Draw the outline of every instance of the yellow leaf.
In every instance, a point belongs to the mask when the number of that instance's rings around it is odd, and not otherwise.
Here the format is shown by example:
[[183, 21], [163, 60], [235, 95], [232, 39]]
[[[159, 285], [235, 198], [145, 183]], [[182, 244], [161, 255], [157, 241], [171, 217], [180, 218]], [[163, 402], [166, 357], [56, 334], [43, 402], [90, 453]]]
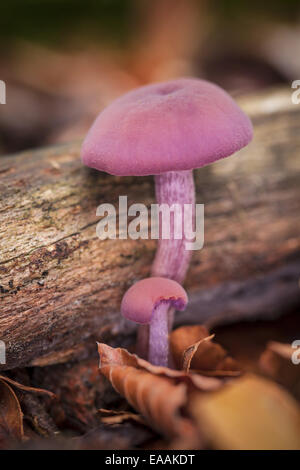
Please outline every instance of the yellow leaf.
[[283, 389], [271, 381], [252, 375], [248, 375], [236, 380], [219, 391], [203, 396], [196, 394], [190, 405], [190, 412], [193, 416], [212, 447], [218, 449], [249, 450], [275, 450], [300, 449], [300, 410], [296, 401]]

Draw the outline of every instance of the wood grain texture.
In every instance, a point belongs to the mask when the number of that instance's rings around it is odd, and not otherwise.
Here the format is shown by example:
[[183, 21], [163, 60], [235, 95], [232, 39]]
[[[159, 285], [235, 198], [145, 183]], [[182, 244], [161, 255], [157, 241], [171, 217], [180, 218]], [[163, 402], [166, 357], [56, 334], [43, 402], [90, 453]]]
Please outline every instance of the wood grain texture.
[[[67, 361], [75, 357], [84, 357], [96, 351], [95, 340], [116, 343], [133, 330], [133, 326], [123, 322], [119, 314], [120, 301], [126, 289], [135, 281], [148, 275], [156, 246], [153, 240], [99, 240], [96, 235], [96, 208], [100, 203], [109, 202], [118, 205], [118, 195], [128, 195], [128, 203], [141, 202], [149, 205], [154, 202], [153, 177], [115, 177], [82, 167], [79, 157], [80, 142], [0, 158], [0, 296], [0, 337], [7, 345], [7, 364], [0, 367], [9, 368], [24, 365], [44, 365]], [[300, 165], [300, 106], [292, 105], [290, 90], [272, 90], [266, 94], [246, 96], [239, 102], [254, 122], [254, 140], [248, 147], [232, 157], [196, 171], [197, 202], [205, 203], [205, 244], [202, 250], [194, 253], [186, 284], [189, 290], [211, 288], [221, 283], [251, 279], [298, 259], [300, 244], [299, 229], [300, 189], [299, 181]]]

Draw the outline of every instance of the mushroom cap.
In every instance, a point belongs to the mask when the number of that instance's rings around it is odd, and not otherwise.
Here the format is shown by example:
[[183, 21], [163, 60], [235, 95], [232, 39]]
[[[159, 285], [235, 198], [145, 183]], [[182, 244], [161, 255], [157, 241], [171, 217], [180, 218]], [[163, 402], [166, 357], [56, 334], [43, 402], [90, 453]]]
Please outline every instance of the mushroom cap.
[[153, 175], [171, 171], [177, 171], [195, 169], [230, 155], [248, 144], [252, 137], [252, 123], [226, 91], [216, 85], [203, 80], [183, 78], [177, 80], [144, 86], [134, 90], [117, 99], [99, 114], [84, 140], [82, 148], [82, 160], [85, 165], [115, 175], [123, 176], [134, 175]]
[[167, 278], [155, 277], [151, 277], [139, 281], [130, 287], [123, 297], [121, 305], [121, 312], [124, 317], [137, 323], [146, 324], [151, 322], [152, 316], [155, 309], [161, 302], [167, 302], [177, 310], [184, 310], [188, 300], [186, 292], [180, 284], [173, 280]]

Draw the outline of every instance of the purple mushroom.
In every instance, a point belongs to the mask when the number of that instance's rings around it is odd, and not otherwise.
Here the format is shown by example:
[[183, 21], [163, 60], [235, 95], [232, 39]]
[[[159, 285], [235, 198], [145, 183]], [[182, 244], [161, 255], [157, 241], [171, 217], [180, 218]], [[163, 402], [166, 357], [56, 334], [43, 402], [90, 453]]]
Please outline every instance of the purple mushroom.
[[[230, 155], [247, 145], [252, 137], [252, 126], [249, 119], [227, 93], [219, 87], [204, 80], [184, 78], [168, 82], [144, 86], [128, 93], [116, 100], [100, 113], [87, 135], [82, 147], [82, 161], [88, 166], [114, 175], [129, 176], [155, 175], [156, 197], [158, 204], [178, 204], [183, 208], [184, 204], [195, 205], [195, 193], [193, 175], [193, 170]], [[170, 239], [160, 239], [151, 272], [152, 276], [165, 277], [182, 283], [188, 268], [192, 252], [186, 249], [184, 236], [177, 240], [172, 233]], [[148, 327], [141, 326], [138, 339], [139, 349], [144, 356], [147, 347]], [[175, 210], [171, 225], [173, 232], [176, 223], [183, 223], [176, 220], [177, 214]], [[169, 311], [169, 328], [172, 324], [173, 309]]]
[[143, 325], [149, 325], [149, 346], [148, 359], [153, 365], [168, 366], [168, 311], [170, 307], [179, 310], [184, 310], [188, 300], [186, 292], [180, 284], [175, 281], [165, 278], [155, 277], [151, 277], [137, 282], [128, 289], [123, 298], [121, 306], [121, 312], [124, 317], [128, 319]]

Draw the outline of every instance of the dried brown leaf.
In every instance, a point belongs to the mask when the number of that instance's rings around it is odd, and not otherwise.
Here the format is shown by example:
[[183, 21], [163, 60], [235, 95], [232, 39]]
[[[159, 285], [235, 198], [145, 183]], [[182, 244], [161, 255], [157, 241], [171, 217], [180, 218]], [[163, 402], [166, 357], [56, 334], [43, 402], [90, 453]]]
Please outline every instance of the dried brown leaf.
[[189, 372], [191, 368], [191, 363], [194, 357], [198, 350], [201, 343], [206, 341], [210, 341], [214, 336], [215, 335], [211, 335], [204, 338], [193, 344], [186, 349], [184, 351], [182, 357], [182, 369], [187, 372]]
[[222, 382], [217, 378], [208, 377], [193, 373], [187, 373], [183, 371], [174, 370], [166, 367], [155, 366], [133, 354], [129, 353], [126, 349], [118, 348], [114, 349], [103, 343], [98, 343], [98, 349], [100, 356], [100, 369], [105, 365], [129, 365], [139, 370], [143, 370], [155, 375], [168, 378], [173, 379], [174, 383], [185, 383], [202, 391], [211, 391], [216, 390], [222, 386]]
[[295, 351], [290, 344], [287, 344], [271, 341], [267, 345], [259, 360], [259, 365], [262, 371], [271, 378], [287, 388], [300, 400], [300, 366], [292, 363], [292, 357]]
[[170, 336], [170, 345], [173, 358], [178, 369], [182, 369], [186, 371], [193, 370], [205, 375], [225, 377], [237, 376], [241, 372], [238, 364], [233, 358], [229, 357], [227, 353], [222, 346], [212, 341], [215, 335], [210, 335], [207, 329], [201, 325], [185, 326], [173, 331]]
[[269, 380], [249, 374], [232, 382], [219, 391], [208, 395], [194, 395], [190, 403], [190, 412], [206, 437], [211, 447], [218, 449], [248, 450], [273, 449], [300, 449], [300, 410], [297, 403], [284, 389]]
[[100, 372], [108, 378], [115, 389], [126, 398], [129, 404], [142, 415], [152, 428], [175, 442], [174, 446], [185, 446], [189, 449], [199, 445], [200, 440], [197, 430], [189, 417], [185, 417], [181, 412], [187, 403], [189, 392], [193, 390], [217, 390], [223, 382], [214, 378], [204, 377], [173, 370], [163, 367], [154, 366], [123, 349], [119, 348], [115, 349], [105, 344], [98, 344], [100, 359]]
[[18, 398], [16, 396], [12, 388], [4, 381], [0, 379], [0, 447], [6, 446], [9, 441], [22, 440], [24, 436], [23, 425], [23, 416]]

